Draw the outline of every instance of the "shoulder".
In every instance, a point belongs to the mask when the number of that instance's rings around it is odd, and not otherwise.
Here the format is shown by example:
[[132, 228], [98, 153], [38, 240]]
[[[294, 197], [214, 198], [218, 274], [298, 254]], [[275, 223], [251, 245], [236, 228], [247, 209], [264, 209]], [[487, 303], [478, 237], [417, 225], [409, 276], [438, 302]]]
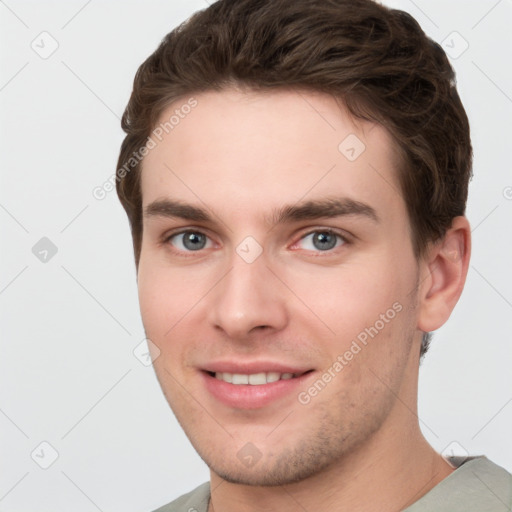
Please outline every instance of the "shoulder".
[[210, 494], [210, 486], [209, 482], [205, 482], [190, 492], [183, 495], [171, 502], [153, 511], [154, 512], [207, 512], [208, 505]]
[[408, 512], [427, 512], [433, 510], [440, 512], [512, 512], [512, 475], [503, 468], [483, 456], [461, 460], [452, 459], [451, 462], [458, 466], [456, 470], [415, 503], [405, 510]]

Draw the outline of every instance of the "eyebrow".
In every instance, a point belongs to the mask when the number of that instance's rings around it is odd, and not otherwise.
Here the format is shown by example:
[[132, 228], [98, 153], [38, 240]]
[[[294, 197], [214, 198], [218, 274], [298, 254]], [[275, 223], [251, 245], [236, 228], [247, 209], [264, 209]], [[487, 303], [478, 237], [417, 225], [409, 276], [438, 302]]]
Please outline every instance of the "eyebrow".
[[[265, 219], [272, 225], [308, 220], [313, 220], [323, 218], [331, 218], [343, 216], [358, 216], [367, 218], [376, 223], [381, 222], [374, 208], [362, 202], [348, 198], [340, 198], [336, 197], [317, 200], [311, 200], [281, 207], [272, 211], [270, 216]], [[170, 199], [160, 199], [149, 204], [144, 211], [144, 218], [158, 217], [169, 218], [179, 218], [193, 222], [214, 222], [213, 217], [207, 209]]]

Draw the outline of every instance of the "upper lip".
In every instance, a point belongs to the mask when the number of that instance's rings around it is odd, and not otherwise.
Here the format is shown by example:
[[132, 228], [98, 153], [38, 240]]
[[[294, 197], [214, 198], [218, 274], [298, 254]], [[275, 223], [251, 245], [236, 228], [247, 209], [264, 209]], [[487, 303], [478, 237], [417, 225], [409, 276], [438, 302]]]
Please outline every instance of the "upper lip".
[[254, 361], [250, 362], [238, 361], [217, 361], [206, 364], [202, 368], [203, 371], [218, 373], [248, 374], [248, 375], [260, 373], [275, 372], [283, 374], [284, 373], [291, 373], [296, 375], [300, 375], [312, 369], [313, 368], [302, 366], [294, 366], [277, 362], [267, 361]]

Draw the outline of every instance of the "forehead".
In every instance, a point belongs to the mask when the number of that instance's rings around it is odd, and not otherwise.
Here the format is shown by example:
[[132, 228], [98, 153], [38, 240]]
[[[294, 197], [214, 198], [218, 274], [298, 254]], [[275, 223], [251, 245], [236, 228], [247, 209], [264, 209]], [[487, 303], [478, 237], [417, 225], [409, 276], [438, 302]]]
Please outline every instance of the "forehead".
[[[188, 97], [175, 102], [164, 111], [159, 121], [159, 137], [152, 136], [154, 146], [145, 157], [142, 166], [141, 187], [144, 207], [155, 200], [169, 197], [197, 205], [201, 204], [228, 215], [234, 208], [241, 216], [306, 199], [311, 200], [338, 195], [370, 204], [376, 209], [404, 215], [405, 210], [398, 183], [396, 146], [387, 131], [377, 124], [355, 120], [340, 103], [327, 94], [297, 91], [244, 92], [231, 90], [209, 91], [194, 95], [192, 103]], [[195, 104], [194, 108], [182, 108], [186, 104]]]

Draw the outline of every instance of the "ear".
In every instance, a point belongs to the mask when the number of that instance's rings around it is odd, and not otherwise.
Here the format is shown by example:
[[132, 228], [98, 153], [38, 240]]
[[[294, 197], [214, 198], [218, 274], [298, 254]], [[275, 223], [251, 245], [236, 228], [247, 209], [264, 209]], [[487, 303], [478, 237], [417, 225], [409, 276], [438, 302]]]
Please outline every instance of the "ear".
[[449, 318], [462, 292], [466, 279], [469, 264], [471, 249], [471, 232], [469, 222], [465, 216], [454, 217], [451, 227], [442, 239], [433, 245], [424, 259], [420, 264], [420, 277], [421, 281], [418, 298], [419, 304], [418, 329], [424, 332], [431, 332], [442, 326]]

